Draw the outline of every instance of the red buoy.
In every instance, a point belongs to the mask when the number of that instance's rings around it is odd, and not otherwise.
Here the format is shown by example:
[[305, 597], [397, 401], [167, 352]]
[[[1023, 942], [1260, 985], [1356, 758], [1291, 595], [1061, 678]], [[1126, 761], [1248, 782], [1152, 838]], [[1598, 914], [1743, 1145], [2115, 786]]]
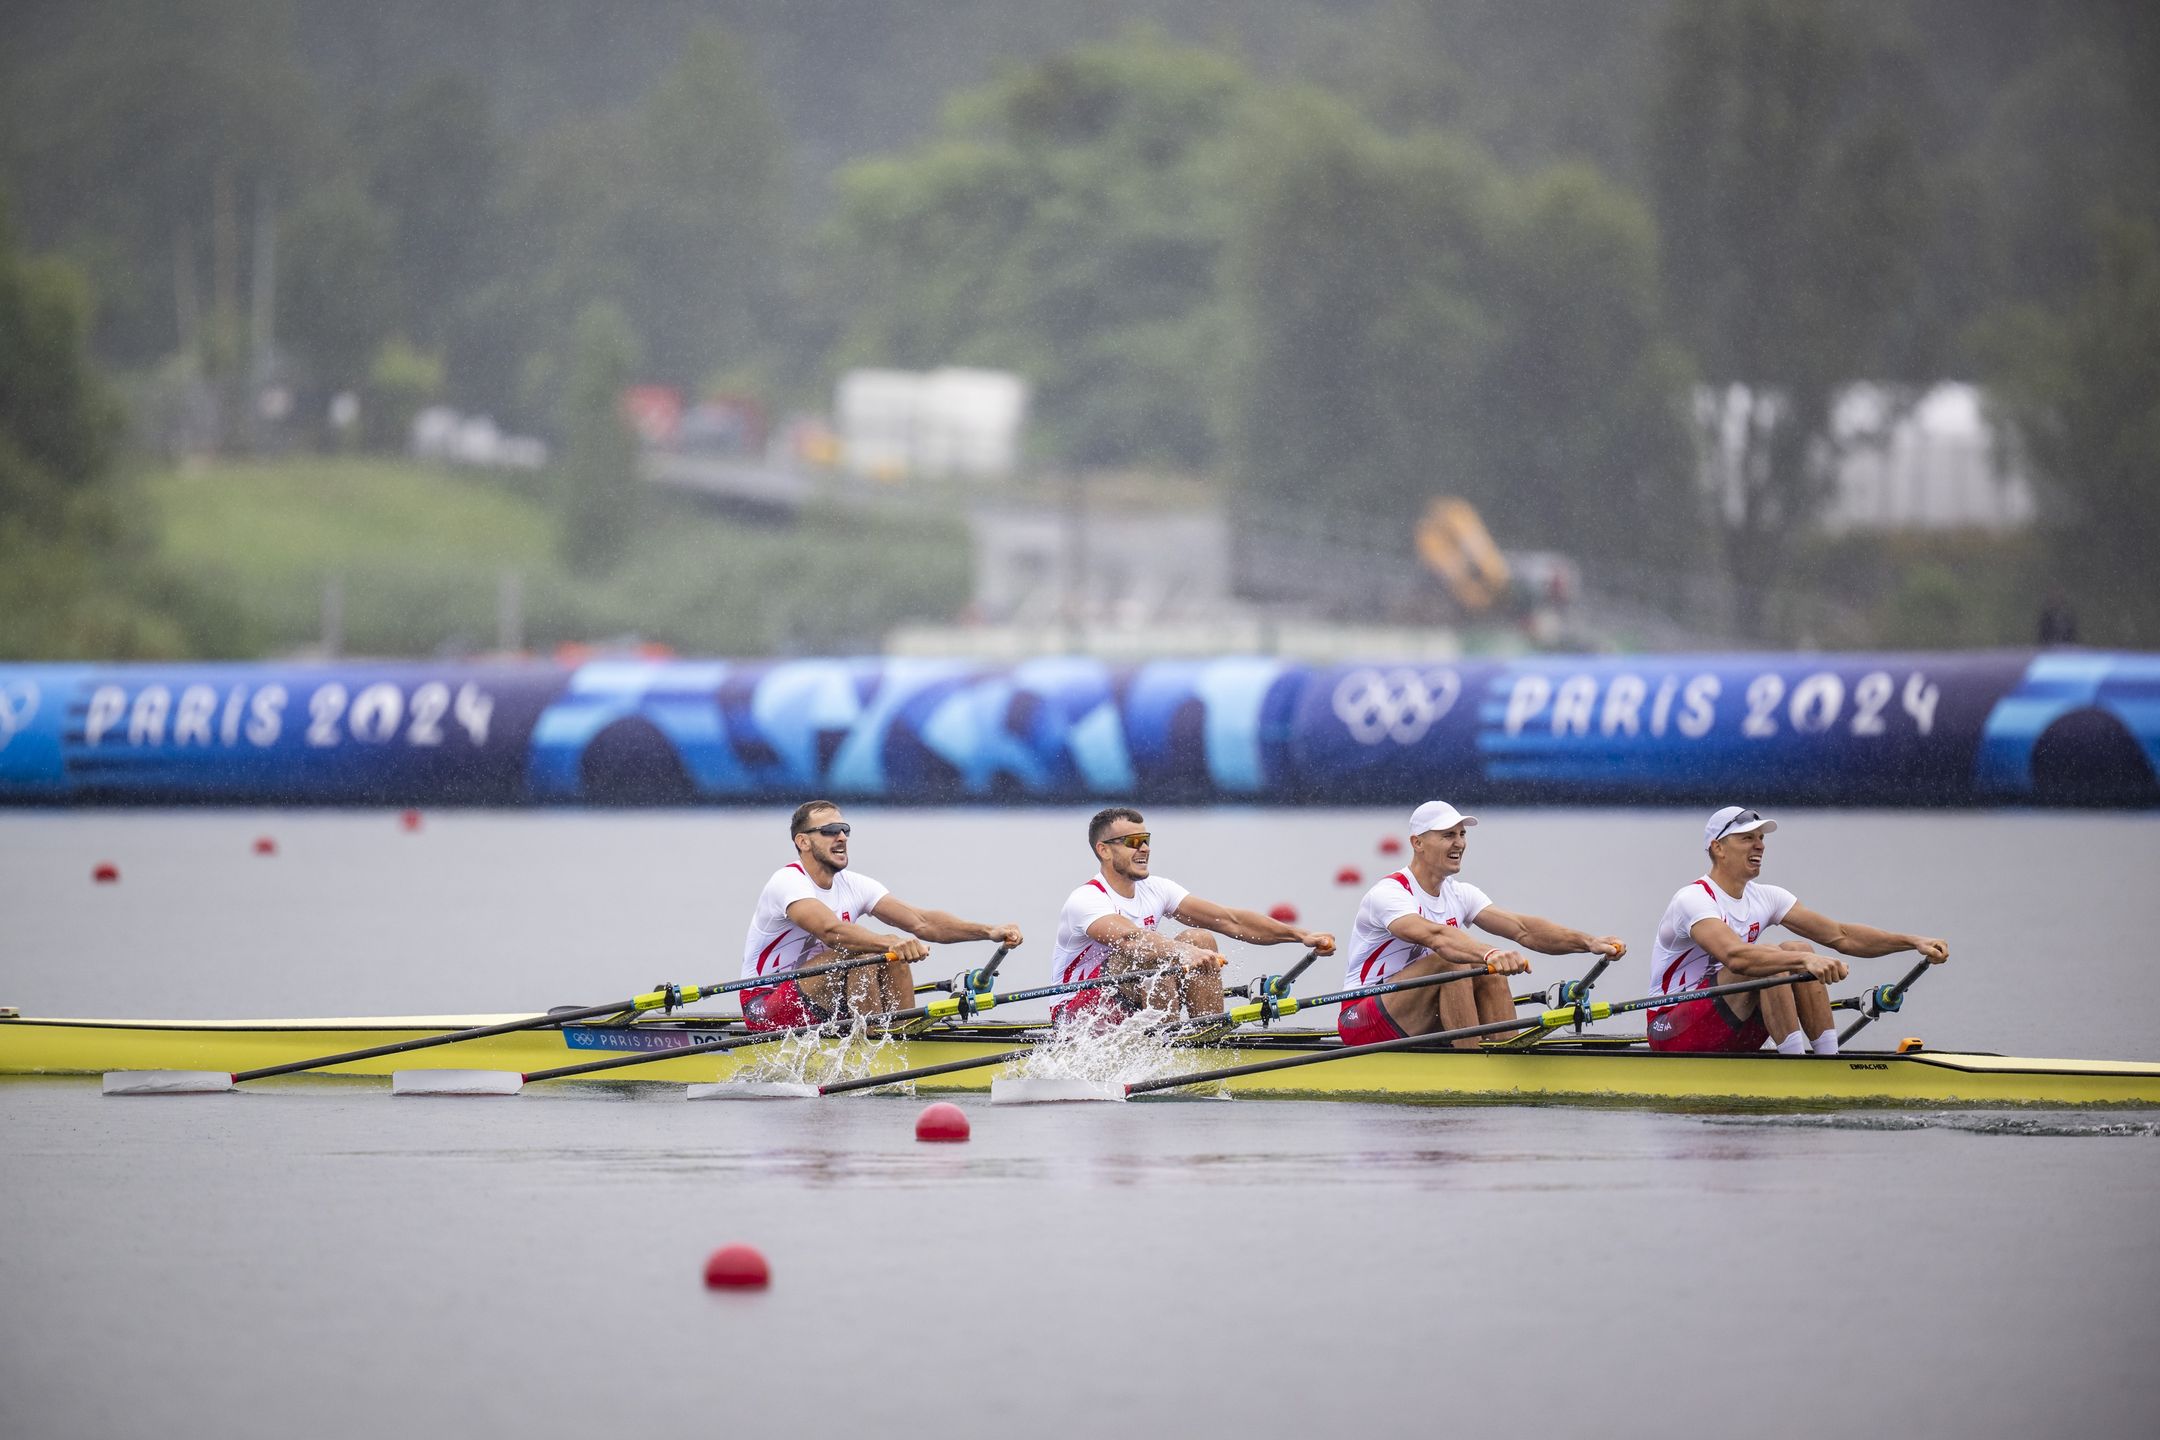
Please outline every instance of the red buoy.
[[1284, 924], [1296, 924], [1298, 919], [1298, 912], [1294, 906], [1286, 902], [1273, 905], [1267, 913], [1271, 919]]
[[708, 1288], [763, 1288], [770, 1284], [770, 1273], [767, 1261], [757, 1249], [743, 1244], [729, 1244], [710, 1254], [705, 1266], [705, 1282]]
[[421, 811], [412, 809], [407, 809], [401, 813], [400, 822], [403, 829], [408, 832], [416, 832], [421, 829], [422, 821]]
[[918, 1117], [915, 1132], [919, 1141], [966, 1141], [970, 1135], [970, 1124], [965, 1114], [956, 1104], [940, 1101], [927, 1106]]
[[1354, 866], [1344, 866], [1335, 874], [1335, 884], [1347, 886], [1360, 884], [1362, 879], [1361, 872]]
[[117, 883], [120, 877], [118, 868], [113, 862], [100, 862], [94, 867], [92, 878], [95, 883]]
[[262, 836], [255, 840], [253, 846], [253, 853], [259, 856], [274, 856], [277, 852], [277, 845], [273, 838], [268, 836]]
[[1378, 844], [1379, 853], [1389, 856], [1400, 855], [1404, 849], [1404, 843], [1399, 836], [1389, 835], [1382, 838]]

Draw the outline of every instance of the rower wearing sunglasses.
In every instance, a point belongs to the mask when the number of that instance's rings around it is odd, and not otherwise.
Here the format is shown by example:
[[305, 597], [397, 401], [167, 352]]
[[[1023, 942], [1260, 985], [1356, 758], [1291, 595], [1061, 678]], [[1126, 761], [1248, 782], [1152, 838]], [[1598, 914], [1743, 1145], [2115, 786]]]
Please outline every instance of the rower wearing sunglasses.
[[[774, 873], [757, 900], [745, 942], [742, 978], [773, 977], [771, 987], [742, 991], [742, 1010], [749, 1028], [760, 1031], [821, 1024], [839, 1014], [876, 1015], [914, 1005], [911, 964], [927, 956], [926, 942], [943, 944], [987, 939], [1018, 947], [1023, 937], [1017, 925], [975, 922], [905, 903], [876, 881], [848, 867], [851, 828], [833, 802], [813, 799], [794, 810], [789, 827], [797, 858]], [[845, 952], [875, 953], [883, 950], [894, 957], [886, 962], [797, 980], [788, 973]], [[907, 932], [912, 939], [869, 926], [873, 919]]]
[[[1213, 1015], [1224, 1011], [1223, 958], [1217, 951], [1216, 933], [1255, 944], [1297, 943], [1331, 955], [1335, 940], [1327, 933], [1302, 930], [1255, 911], [1227, 907], [1196, 896], [1171, 880], [1150, 873], [1151, 837], [1140, 811], [1114, 806], [1097, 813], [1089, 823], [1088, 841], [1102, 868], [1072, 893], [1061, 912], [1051, 970], [1057, 984], [1176, 964], [1177, 970], [1145, 980], [1080, 992], [1052, 1009], [1057, 1024], [1112, 1025], [1142, 1010], [1168, 1014]], [[1161, 929], [1166, 921], [1186, 926], [1173, 937]]]
[[[1808, 940], [1857, 959], [1914, 950], [1938, 965], [1948, 958], [1946, 941], [1836, 921], [1799, 904], [1792, 892], [1760, 880], [1766, 838], [1778, 824], [1755, 810], [1732, 806], [1715, 811], [1704, 827], [1704, 840], [1711, 863], [1710, 873], [1682, 887], [1668, 905], [1657, 931], [1651, 977], [1656, 993], [1672, 996], [1675, 1003], [1649, 1012], [1648, 1041], [1654, 1051], [1751, 1052], [1772, 1041], [1781, 1055], [1837, 1055], [1838, 1037], [1826, 985], [1845, 979], [1849, 969], [1841, 960], [1814, 952]], [[1793, 985], [1687, 1001], [1686, 992], [1791, 971], [1807, 973]], [[1804, 939], [1772, 943], [1759, 940], [1764, 931], [1780, 924]]]

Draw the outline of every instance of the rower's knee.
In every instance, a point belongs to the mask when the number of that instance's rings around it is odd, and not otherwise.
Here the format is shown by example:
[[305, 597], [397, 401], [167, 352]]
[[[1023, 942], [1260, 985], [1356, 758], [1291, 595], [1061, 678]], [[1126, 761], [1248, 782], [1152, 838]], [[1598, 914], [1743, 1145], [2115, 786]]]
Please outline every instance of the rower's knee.
[[1797, 939], [1778, 942], [1778, 949], [1808, 953], [1812, 953], [1812, 946], [1806, 941]]
[[1211, 932], [1195, 928], [1189, 928], [1179, 933], [1175, 938], [1178, 943], [1212, 951], [1219, 951], [1219, 945], [1216, 936]]

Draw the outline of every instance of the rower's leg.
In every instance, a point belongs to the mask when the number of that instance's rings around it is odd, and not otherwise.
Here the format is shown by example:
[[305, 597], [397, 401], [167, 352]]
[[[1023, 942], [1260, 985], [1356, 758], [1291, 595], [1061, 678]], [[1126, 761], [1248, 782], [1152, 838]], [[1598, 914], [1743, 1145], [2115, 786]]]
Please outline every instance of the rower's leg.
[[1780, 985], [1770, 987], [1755, 993], [1759, 1001], [1764, 1026], [1771, 1044], [1779, 1046], [1800, 1027], [1799, 1016], [1791, 985]]
[[[827, 1014], [832, 1014], [838, 1009], [843, 998], [842, 977], [849, 972], [804, 977], [797, 982], [804, 997]], [[801, 968], [809, 968], [830, 962], [838, 957], [832, 952], [819, 948], [807, 952], [799, 964]]]
[[875, 965], [864, 965], [842, 972], [850, 1011], [855, 1017], [868, 1017], [885, 1011], [883, 972], [887, 964]]
[[[1220, 1014], [1224, 1011], [1223, 961], [1184, 973], [1181, 982], [1181, 994], [1187, 1013], [1197, 1018]], [[1187, 929], [1176, 936], [1177, 942], [1213, 953], [1219, 953], [1219, 945], [1213, 933], [1196, 929]]]
[[[1408, 1036], [1468, 1027], [1478, 1023], [1475, 997], [1464, 983], [1452, 983], [1385, 995], [1379, 998], [1392, 1021]], [[1442, 972], [1463, 970], [1468, 967], [1444, 961], [1427, 950], [1389, 977], [1393, 980], [1404, 980]], [[1456, 1042], [1458, 1047], [1476, 1042]]]
[[1812, 1043], [1826, 1031], [1833, 1028], [1834, 1019], [1827, 988], [1818, 981], [1810, 979], [1788, 987], [1795, 998], [1799, 1025]]
[[1471, 982], [1479, 1024], [1489, 1024], [1515, 1018], [1516, 1010], [1507, 977], [1499, 975], [1484, 975]]
[[864, 967], [879, 979], [881, 994], [877, 1010], [869, 1013], [889, 1012], [911, 1008], [915, 1005], [914, 992], [914, 977], [911, 962], [889, 960], [880, 965]]
[[[1177, 979], [1173, 974], [1162, 974], [1143, 980], [1134, 980], [1118, 985], [1117, 994], [1126, 1006], [1174, 1015], [1180, 996]], [[1151, 962], [1145, 964], [1131, 957], [1113, 954], [1104, 966], [1106, 974], [1119, 975], [1137, 969], [1150, 968]]]

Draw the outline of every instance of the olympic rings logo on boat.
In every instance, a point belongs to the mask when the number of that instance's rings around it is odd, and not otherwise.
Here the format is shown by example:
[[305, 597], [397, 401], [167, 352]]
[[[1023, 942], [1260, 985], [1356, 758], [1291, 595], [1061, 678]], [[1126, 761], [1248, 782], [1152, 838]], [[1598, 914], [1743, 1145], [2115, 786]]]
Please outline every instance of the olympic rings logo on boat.
[[4, 750], [16, 734], [34, 719], [41, 699], [39, 688], [32, 682], [19, 682], [0, 687], [0, 750]]
[[1376, 745], [1385, 740], [1408, 746], [1423, 739], [1432, 726], [1449, 713], [1461, 694], [1461, 678], [1450, 669], [1429, 670], [1360, 668], [1346, 673], [1338, 683], [1332, 696], [1332, 711], [1359, 744]]

